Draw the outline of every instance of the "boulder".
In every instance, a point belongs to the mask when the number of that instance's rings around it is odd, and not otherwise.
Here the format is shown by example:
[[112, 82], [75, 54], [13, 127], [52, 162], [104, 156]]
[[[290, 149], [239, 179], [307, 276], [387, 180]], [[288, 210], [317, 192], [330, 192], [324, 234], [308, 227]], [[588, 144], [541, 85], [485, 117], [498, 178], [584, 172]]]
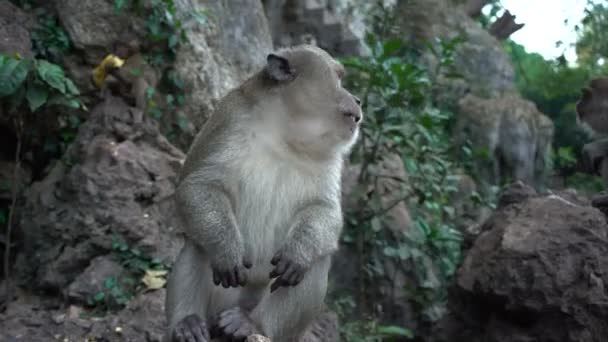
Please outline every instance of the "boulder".
[[71, 41], [76, 48], [84, 51], [90, 63], [98, 63], [105, 55], [111, 51], [114, 43], [126, 36], [141, 37], [145, 35], [144, 19], [125, 11], [116, 11], [114, 5], [115, 1], [111, 0], [53, 0], [57, 14]]
[[[237, 86], [250, 75], [264, 65], [267, 54], [273, 50], [272, 41], [262, 5], [259, 0], [238, 0], [221, 2], [215, 1], [176, 0], [176, 12], [184, 20], [187, 33], [187, 44], [181, 44], [178, 50], [175, 65], [176, 72], [184, 80], [186, 99], [186, 103], [180, 110], [198, 129], [213, 112], [214, 104], [231, 89]], [[206, 10], [208, 21], [203, 25], [189, 18], [192, 12]]]
[[13, 54], [17, 53], [24, 57], [33, 57], [30, 31], [33, 27], [35, 23], [34, 19], [28, 15], [19, 8], [7, 0], [0, 0], [0, 54], [12, 56]]
[[64, 156], [43, 180], [33, 184], [26, 192], [22, 219], [20, 225], [26, 238], [24, 253], [19, 260], [18, 268], [27, 286], [61, 291], [88, 267], [92, 259], [97, 256], [115, 253], [113, 245], [118, 239], [122, 239], [131, 247], [139, 249], [144, 255], [171, 262], [177, 254], [179, 240], [175, 237], [171, 196], [174, 191], [178, 172], [185, 157], [183, 153], [168, 143], [158, 130], [157, 123], [139, 110], [129, 107], [121, 100], [111, 97], [93, 109], [87, 122], [80, 127], [77, 137]]
[[519, 184], [506, 192], [509, 199], [502, 199], [500, 208], [485, 224], [483, 233], [478, 237], [457, 273], [456, 282], [449, 294], [449, 313], [438, 326], [435, 341], [504, 342], [508, 341], [595, 342], [604, 341], [608, 333], [608, 294], [605, 289], [608, 278], [608, 225], [603, 214], [573, 194], [561, 193], [539, 196]]
[[67, 295], [71, 302], [77, 302], [81, 304], [85, 304], [97, 294], [106, 290], [105, 282], [110, 278], [117, 280], [121, 279], [125, 274], [125, 270], [119, 263], [108, 256], [100, 256], [93, 259], [90, 264], [69, 286], [67, 290]]

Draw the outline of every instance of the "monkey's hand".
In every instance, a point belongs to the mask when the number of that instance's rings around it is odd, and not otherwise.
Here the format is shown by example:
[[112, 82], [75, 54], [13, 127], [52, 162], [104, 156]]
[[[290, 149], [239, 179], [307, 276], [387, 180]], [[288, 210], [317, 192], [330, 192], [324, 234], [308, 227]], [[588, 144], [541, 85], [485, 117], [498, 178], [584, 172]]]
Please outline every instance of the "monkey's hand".
[[271, 293], [273, 292], [282, 286], [294, 286], [300, 283], [304, 277], [305, 274], [310, 267], [310, 263], [302, 260], [302, 258], [294, 258], [295, 254], [288, 248], [283, 248], [282, 250], [275, 254], [270, 263], [275, 266], [268, 277], [272, 278], [278, 278], [271, 284]]
[[237, 257], [230, 256], [230, 253], [222, 253], [211, 260], [211, 264], [213, 275], [213, 280], [214, 284], [219, 286], [221, 284], [224, 288], [244, 286], [247, 281], [246, 269], [250, 269], [252, 267], [252, 263], [239, 255], [243, 255], [239, 252]]

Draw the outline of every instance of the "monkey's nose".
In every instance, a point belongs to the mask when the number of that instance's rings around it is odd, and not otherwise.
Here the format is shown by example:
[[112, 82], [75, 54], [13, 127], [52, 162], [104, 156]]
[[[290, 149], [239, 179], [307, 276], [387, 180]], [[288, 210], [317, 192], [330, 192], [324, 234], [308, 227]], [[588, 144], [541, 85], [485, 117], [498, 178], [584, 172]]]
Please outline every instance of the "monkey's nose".
[[351, 119], [356, 123], [357, 123], [361, 120], [361, 116], [359, 113], [351, 112], [353, 111], [348, 111], [344, 113], [345, 116]]

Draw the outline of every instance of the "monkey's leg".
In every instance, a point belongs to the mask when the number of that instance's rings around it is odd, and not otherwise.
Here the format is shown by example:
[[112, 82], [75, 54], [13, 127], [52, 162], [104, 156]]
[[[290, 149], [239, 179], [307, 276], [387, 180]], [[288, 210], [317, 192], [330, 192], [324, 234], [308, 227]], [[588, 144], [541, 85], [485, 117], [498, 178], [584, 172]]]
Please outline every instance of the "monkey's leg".
[[269, 286], [260, 302], [250, 314], [251, 320], [261, 329], [261, 333], [268, 337], [274, 342], [287, 342], [298, 341], [318, 313], [322, 310], [327, 288], [328, 274], [331, 262], [330, 256], [325, 256], [314, 263], [301, 282], [293, 287], [281, 287], [271, 294]]
[[174, 341], [175, 337], [183, 336], [185, 341], [206, 342], [210, 341], [209, 334], [210, 325], [207, 321], [222, 309], [237, 305], [239, 289], [227, 289], [219, 288], [213, 284], [209, 258], [199, 249], [187, 240], [180, 254], [173, 267], [167, 283], [166, 308], [168, 327], [168, 334], [165, 341]]

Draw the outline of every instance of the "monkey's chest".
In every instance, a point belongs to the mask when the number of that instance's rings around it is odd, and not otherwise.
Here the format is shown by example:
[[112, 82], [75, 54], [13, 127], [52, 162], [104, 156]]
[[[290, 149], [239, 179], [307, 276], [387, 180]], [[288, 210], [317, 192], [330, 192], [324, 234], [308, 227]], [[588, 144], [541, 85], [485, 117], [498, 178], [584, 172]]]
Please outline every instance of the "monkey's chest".
[[293, 168], [277, 166], [273, 167], [262, 167], [258, 164], [240, 171], [237, 191], [239, 195], [235, 202], [235, 216], [244, 241], [246, 254], [254, 261], [254, 265], [268, 264], [270, 268], [270, 259], [285, 242], [287, 235], [293, 224], [293, 219], [298, 210], [317, 193], [318, 180]]

